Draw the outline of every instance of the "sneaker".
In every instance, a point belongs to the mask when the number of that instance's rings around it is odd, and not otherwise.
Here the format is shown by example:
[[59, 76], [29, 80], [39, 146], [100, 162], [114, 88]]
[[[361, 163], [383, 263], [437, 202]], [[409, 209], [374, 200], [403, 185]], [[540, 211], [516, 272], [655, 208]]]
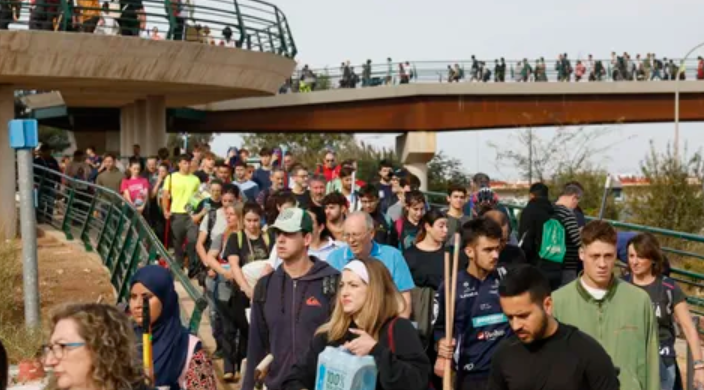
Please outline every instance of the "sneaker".
[[232, 373], [230, 372], [223, 374], [223, 379], [228, 382], [233, 382], [235, 377], [236, 376]]

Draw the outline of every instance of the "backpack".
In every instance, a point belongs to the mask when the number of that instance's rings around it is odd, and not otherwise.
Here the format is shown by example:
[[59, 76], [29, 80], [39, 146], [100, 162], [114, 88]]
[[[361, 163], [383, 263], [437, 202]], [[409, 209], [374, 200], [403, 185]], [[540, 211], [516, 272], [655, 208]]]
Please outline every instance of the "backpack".
[[565, 242], [566, 238], [565, 230], [562, 224], [556, 219], [552, 218], [544, 223], [542, 239], [539, 254], [540, 258], [549, 261], [557, 263], [563, 263], [566, 252], [566, 246]]
[[395, 221], [395, 229], [397, 233], [398, 237], [399, 245], [398, 249], [402, 252], [406, 249], [411, 247], [415, 241], [416, 234], [411, 234], [406, 237], [404, 241], [403, 236], [403, 226], [405, 218], [400, 218]]
[[[267, 231], [262, 230], [261, 237], [262, 237], [266, 247], [267, 255], [267, 256], [270, 255], [270, 247], [271, 241], [270, 236], [267, 228]], [[237, 236], [238, 248], [242, 248], [244, 237], [243, 230], [242, 232], [241, 230], [236, 232]], [[267, 260], [265, 259], [254, 259], [257, 260]]]
[[[273, 274], [264, 275], [257, 283], [254, 289], [253, 298], [253, 304], [257, 304], [261, 305], [262, 321], [260, 328], [262, 331], [262, 338], [264, 341], [264, 348], [267, 354], [271, 352], [269, 335], [270, 331], [266, 317], [264, 306], [266, 302], [268, 287]], [[334, 308], [334, 298], [336, 295], [340, 279], [340, 275], [336, 274], [323, 277], [323, 284], [322, 289], [323, 295], [329, 299], [331, 303], [329, 306], [330, 313], [331, 315]]]

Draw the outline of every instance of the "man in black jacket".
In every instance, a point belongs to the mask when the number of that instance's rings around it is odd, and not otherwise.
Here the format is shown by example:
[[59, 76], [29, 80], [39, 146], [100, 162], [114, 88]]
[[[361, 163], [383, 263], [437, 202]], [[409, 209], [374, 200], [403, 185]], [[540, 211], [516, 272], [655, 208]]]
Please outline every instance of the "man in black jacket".
[[520, 217], [518, 234], [519, 244], [523, 250], [529, 263], [535, 265], [539, 265], [540, 261], [539, 254], [542, 238], [543, 228], [544, 223], [548, 221], [553, 214], [553, 207], [549, 199], [549, 189], [544, 183], [535, 183], [530, 188], [529, 202]]

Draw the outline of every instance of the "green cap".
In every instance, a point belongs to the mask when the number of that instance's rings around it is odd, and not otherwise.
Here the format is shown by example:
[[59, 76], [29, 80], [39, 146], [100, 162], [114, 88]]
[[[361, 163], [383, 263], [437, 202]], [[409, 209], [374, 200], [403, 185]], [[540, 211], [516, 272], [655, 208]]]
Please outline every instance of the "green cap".
[[287, 233], [294, 233], [298, 232], [309, 233], [313, 232], [313, 222], [311, 217], [305, 210], [298, 208], [289, 208], [281, 211], [274, 224], [270, 228]]

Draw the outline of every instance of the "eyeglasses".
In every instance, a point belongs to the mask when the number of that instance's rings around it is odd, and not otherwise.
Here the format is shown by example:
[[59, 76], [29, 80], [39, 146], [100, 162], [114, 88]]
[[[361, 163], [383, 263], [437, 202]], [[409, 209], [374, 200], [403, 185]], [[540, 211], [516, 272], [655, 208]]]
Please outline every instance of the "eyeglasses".
[[330, 163], [335, 162], [335, 159], [326, 159], [325, 162], [329, 162]]
[[86, 342], [75, 342], [73, 343], [58, 343], [45, 345], [41, 347], [43, 361], [47, 359], [51, 352], [55, 358], [59, 360], [63, 358], [67, 349], [72, 350], [86, 345]]
[[344, 233], [343, 235], [343, 239], [346, 240], [354, 239], [355, 241], [359, 240], [369, 233], [367, 232], [364, 232], [360, 233]]

